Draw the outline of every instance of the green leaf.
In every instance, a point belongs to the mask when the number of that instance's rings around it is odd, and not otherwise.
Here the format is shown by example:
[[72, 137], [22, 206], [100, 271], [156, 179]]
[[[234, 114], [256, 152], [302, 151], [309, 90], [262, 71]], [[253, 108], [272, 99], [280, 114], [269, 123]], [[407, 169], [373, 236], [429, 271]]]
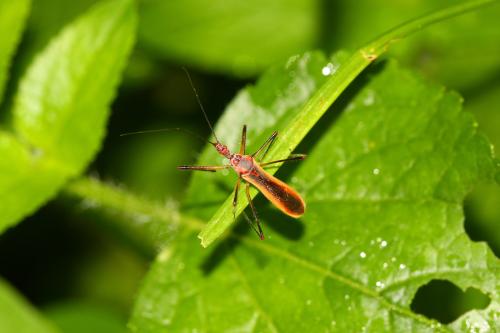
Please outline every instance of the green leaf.
[[69, 178], [78, 174], [85, 168], [98, 149], [103, 136], [110, 103], [115, 93], [119, 78], [133, 42], [135, 23], [135, 12], [132, 2], [128, 0], [112, 0], [100, 3], [61, 32], [35, 60], [21, 80], [13, 108], [14, 133], [0, 132], [0, 201], [2, 205], [3, 213], [0, 219], [0, 231], [20, 220], [52, 197]]
[[2, 100], [5, 83], [7, 79], [7, 73], [11, 58], [20, 38], [21, 33], [24, 27], [30, 4], [30, 0], [22, 0], [16, 1], [4, 0], [0, 0], [0, 82], [0, 104]]
[[54, 333], [59, 331], [55, 327], [44, 318], [13, 289], [2, 279], [0, 279], [0, 331], [3, 332], [30, 333]]
[[37, 53], [43, 50], [48, 42], [61, 30], [89, 8], [93, 4], [98, 2], [98, 0], [74, 0], [70, 2], [63, 0], [38, 0], [32, 2], [27, 28], [26, 38], [23, 42], [22, 51], [17, 55], [16, 64], [18, 70], [23, 72]]
[[[491, 3], [491, 0], [478, 0], [465, 2], [409, 21], [385, 33], [370, 43], [356, 51], [341, 64], [335, 61], [331, 64], [325, 64], [326, 71], [332, 75], [317, 89], [300, 111], [295, 114], [293, 118], [289, 120], [283, 128], [281, 139], [274, 144], [267, 155], [268, 160], [276, 160], [286, 158], [297, 146], [337, 98], [358, 75], [375, 59], [387, 51], [390, 45], [427, 26], [478, 8]], [[233, 213], [232, 197], [228, 197], [224, 203], [217, 211], [199, 236], [202, 246], [208, 246], [228, 228], [234, 222]], [[240, 200], [236, 208], [236, 216], [247, 206], [247, 201]], [[250, 197], [255, 197], [257, 191], [254, 190]]]
[[[498, 278], [499, 262], [485, 244], [471, 242], [463, 231], [462, 200], [475, 182], [493, 179], [495, 167], [488, 142], [476, 132], [475, 122], [470, 114], [461, 111], [460, 96], [389, 63], [384, 69], [371, 71], [361, 89], [351, 91], [354, 97], [334, 105], [334, 109], [342, 112], [337, 120], [326, 128], [319, 142], [310, 141], [305, 150], [310, 155], [298, 168], [289, 182], [304, 196], [308, 206], [306, 213], [298, 222], [260, 204], [258, 208], [268, 240], [260, 242], [242, 221], [227, 239], [208, 251], [202, 251], [194, 238], [197, 229], [184, 228], [175, 245], [160, 253], [145, 281], [134, 310], [130, 326], [135, 331], [145, 332], [195, 330], [204, 331], [277, 332], [336, 331], [340, 332], [463, 331], [467, 329], [494, 329], [500, 306]], [[464, 289], [471, 286], [484, 292], [492, 299], [487, 309], [471, 311], [446, 327], [411, 311], [409, 306], [417, 289], [432, 279], [447, 279]], [[274, 74], [275, 82], [286, 81], [289, 73]], [[237, 116], [231, 108], [223, 117]], [[203, 192], [206, 199], [212, 192], [211, 187]]]
[[170, 1], [155, 0], [140, 3], [141, 22], [140, 27], [140, 40], [144, 45], [153, 49], [166, 59], [173, 59], [209, 70], [233, 73], [240, 75], [252, 75], [273, 64], [286, 58], [291, 54], [308, 50], [316, 44], [315, 36], [320, 27], [315, 16], [319, 9], [317, 2], [304, 0], [242, 1], [229, 1], [221, 0], [207, 2], [198, 0]]

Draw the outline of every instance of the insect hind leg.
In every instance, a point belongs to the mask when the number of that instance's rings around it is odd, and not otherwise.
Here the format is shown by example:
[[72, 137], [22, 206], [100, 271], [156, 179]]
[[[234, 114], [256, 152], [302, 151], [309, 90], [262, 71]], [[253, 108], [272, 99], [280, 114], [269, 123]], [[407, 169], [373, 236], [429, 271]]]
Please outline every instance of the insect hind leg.
[[244, 215], [251, 226], [253, 230], [254, 230], [261, 240], [264, 240], [265, 237], [260, 224], [257, 213], [254, 206], [252, 199], [250, 195], [250, 185], [247, 183], [245, 188], [247, 199], [251, 208], [253, 215], [254, 219], [254, 223], [253, 224], [248, 217], [244, 212]]

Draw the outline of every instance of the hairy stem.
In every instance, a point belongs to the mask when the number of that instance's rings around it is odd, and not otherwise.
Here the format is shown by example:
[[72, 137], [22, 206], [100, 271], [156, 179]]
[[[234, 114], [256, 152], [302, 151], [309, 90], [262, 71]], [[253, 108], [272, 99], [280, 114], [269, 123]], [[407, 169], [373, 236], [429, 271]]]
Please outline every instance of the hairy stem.
[[68, 197], [82, 200], [83, 206], [89, 209], [96, 209], [112, 217], [109, 222], [113, 228], [135, 243], [139, 243], [144, 250], [153, 254], [160, 248], [168, 244], [175, 231], [180, 224], [186, 225], [196, 230], [200, 230], [203, 225], [199, 220], [179, 215], [176, 203], [172, 201], [161, 203], [139, 196], [119, 186], [103, 182], [95, 178], [80, 178], [68, 184], [62, 193]]

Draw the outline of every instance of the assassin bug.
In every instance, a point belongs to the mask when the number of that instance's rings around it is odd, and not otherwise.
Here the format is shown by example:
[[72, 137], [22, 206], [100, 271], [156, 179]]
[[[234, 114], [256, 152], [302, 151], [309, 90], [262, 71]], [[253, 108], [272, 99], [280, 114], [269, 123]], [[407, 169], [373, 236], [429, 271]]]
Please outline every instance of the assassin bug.
[[238, 200], [238, 196], [241, 180], [245, 181], [245, 187], [246, 196], [253, 214], [253, 216], [256, 228], [245, 215], [250, 224], [261, 240], [265, 238], [253, 203], [250, 194], [250, 184], [257, 188], [268, 200], [284, 213], [296, 219], [305, 213], [305, 202], [297, 192], [287, 184], [266, 172], [263, 168], [277, 163], [298, 160], [303, 160], [306, 155], [301, 154], [293, 155], [288, 158], [261, 163], [272, 144], [278, 135], [277, 131], [273, 132], [271, 136], [267, 139], [257, 151], [250, 155], [246, 155], [246, 133], [247, 129], [246, 125], [243, 126], [241, 140], [240, 148], [238, 153], [232, 153], [227, 146], [223, 144], [219, 141], [204, 109], [198, 94], [188, 72], [184, 68], [190, 84], [195, 94], [197, 101], [216, 142], [207, 141], [217, 149], [217, 152], [229, 161], [228, 165], [208, 166], [195, 166], [187, 165], [177, 166], [181, 170], [192, 170], [213, 172], [224, 169], [232, 168], [237, 174], [238, 178], [234, 188], [233, 209], [233, 216], [235, 219], [236, 208]]

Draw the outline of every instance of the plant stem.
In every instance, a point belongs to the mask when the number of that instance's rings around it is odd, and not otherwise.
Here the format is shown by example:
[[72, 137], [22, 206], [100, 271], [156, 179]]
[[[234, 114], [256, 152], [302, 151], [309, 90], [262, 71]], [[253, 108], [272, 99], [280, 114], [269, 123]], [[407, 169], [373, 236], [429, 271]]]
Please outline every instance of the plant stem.
[[179, 215], [175, 202], [169, 201], [162, 204], [142, 197], [128, 191], [121, 187], [101, 181], [95, 178], [81, 178], [67, 184], [63, 193], [67, 196], [83, 200], [84, 206], [89, 208], [96, 209], [112, 215], [111, 223], [113, 228], [117, 230], [135, 243], [140, 243], [145, 250], [154, 254], [160, 248], [168, 244], [180, 224], [187, 225], [193, 229], [200, 230], [203, 225], [199, 220]]

